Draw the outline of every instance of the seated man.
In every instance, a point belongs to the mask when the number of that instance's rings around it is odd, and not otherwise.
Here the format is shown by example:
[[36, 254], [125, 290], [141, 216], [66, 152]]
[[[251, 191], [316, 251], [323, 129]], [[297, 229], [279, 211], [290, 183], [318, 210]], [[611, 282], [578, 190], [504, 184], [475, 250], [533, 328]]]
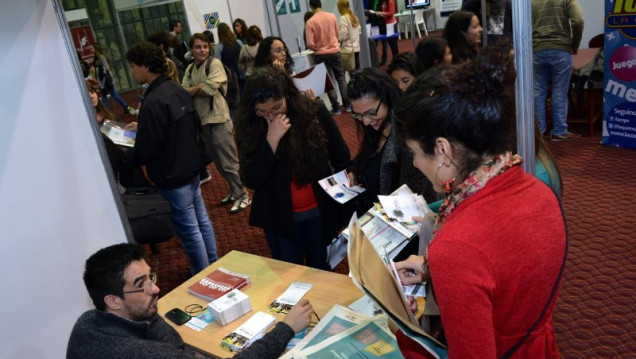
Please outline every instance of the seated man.
[[[67, 359], [82, 358], [135, 358], [139, 359], [148, 358], [158, 359], [165, 358], [191, 358], [184, 350], [184, 344], [180, 335], [157, 314], [157, 305], [159, 289], [156, 285], [156, 275], [144, 260], [145, 253], [141, 247], [137, 245], [124, 243], [115, 245], [99, 250], [88, 259], [85, 265], [84, 282], [96, 309], [85, 312], [77, 321], [72, 331], [67, 350]], [[234, 357], [267, 359], [279, 357], [294, 334], [306, 327], [309, 323], [313, 308], [307, 300], [303, 300], [292, 309], [282, 322], [277, 323], [273, 330]]]

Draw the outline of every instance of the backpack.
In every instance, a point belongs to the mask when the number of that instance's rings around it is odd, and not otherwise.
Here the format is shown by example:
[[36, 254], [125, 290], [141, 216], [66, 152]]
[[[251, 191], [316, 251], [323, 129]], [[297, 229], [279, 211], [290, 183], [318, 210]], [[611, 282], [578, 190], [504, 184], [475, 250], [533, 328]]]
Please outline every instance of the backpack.
[[[240, 93], [238, 80], [238, 76], [235, 71], [231, 70], [229, 67], [222, 63], [227, 79], [227, 90], [225, 94], [222, 87], [219, 89], [222, 95], [225, 99], [228, 105], [229, 109], [235, 109], [239, 107], [240, 101]], [[206, 76], [209, 75], [209, 66], [212, 60], [210, 56], [206, 62], [205, 73], [206, 71]]]

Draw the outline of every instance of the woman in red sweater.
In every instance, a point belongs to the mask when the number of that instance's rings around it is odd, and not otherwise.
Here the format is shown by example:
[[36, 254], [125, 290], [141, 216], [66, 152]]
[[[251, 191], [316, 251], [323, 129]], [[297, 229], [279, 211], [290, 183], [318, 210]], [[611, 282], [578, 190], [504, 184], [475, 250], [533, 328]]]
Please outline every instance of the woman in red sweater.
[[[405, 284], [427, 281], [431, 283], [444, 330], [435, 334], [445, 334], [450, 358], [559, 358], [553, 328], [553, 312], [567, 248], [565, 222], [556, 196], [547, 186], [523, 170], [521, 158], [515, 154], [515, 108], [512, 90], [516, 75], [513, 61], [508, 52], [486, 47], [473, 62], [453, 67], [436, 68], [417, 80], [395, 110], [398, 134], [414, 154], [414, 166], [424, 173], [438, 191], [446, 193], [428, 250], [423, 257], [412, 256], [404, 262], [395, 263]], [[397, 337], [401, 349], [406, 358], [427, 357], [425, 350], [400, 332]]]

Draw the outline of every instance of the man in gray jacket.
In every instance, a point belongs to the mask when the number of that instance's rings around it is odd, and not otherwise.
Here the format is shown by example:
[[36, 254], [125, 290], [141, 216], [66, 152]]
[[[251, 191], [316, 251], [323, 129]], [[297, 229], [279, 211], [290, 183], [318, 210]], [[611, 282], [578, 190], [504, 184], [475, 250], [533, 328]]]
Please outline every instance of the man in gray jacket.
[[[184, 349], [184, 343], [180, 335], [157, 314], [157, 306], [159, 290], [156, 284], [157, 277], [145, 261], [145, 252], [139, 245], [123, 243], [101, 249], [90, 257], [85, 263], [84, 281], [89, 294], [96, 308], [81, 315], [72, 330], [67, 349], [67, 359], [110, 359], [114, 358], [163, 359], [192, 358]], [[313, 308], [305, 299], [292, 308], [282, 323], [278, 322], [273, 330], [234, 357], [241, 359], [274, 359], [281, 355], [290, 339], [309, 324]]]
[[567, 96], [572, 72], [572, 59], [571, 54], [576, 54], [578, 50], [582, 36], [584, 22], [581, 8], [577, 0], [532, 0], [533, 50], [534, 90], [535, 112], [542, 135], [546, 132], [546, 101], [549, 85], [552, 89], [552, 118], [553, 126], [550, 137], [552, 141], [562, 141], [578, 138], [580, 135], [568, 131], [567, 121], [568, 105], [568, 100]]

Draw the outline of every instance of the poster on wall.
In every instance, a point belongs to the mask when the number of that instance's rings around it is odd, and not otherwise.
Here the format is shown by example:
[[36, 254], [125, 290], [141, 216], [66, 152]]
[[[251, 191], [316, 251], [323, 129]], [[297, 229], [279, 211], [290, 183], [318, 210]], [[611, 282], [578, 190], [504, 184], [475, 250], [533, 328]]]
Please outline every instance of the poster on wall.
[[605, 6], [604, 77], [604, 86], [603, 90], [604, 104], [603, 135], [601, 143], [606, 145], [636, 149], [636, 26], [636, 14], [634, 7], [633, 0], [605, 0]]
[[94, 56], [94, 51], [93, 46], [95, 43], [92, 30], [90, 26], [81, 26], [70, 29], [71, 34], [76, 51], [80, 54], [81, 58], [89, 64], [92, 64]]
[[212, 30], [213, 28], [217, 28], [219, 24], [219, 13], [217, 12], [212, 12], [204, 15], [204, 23], [207, 30]]

